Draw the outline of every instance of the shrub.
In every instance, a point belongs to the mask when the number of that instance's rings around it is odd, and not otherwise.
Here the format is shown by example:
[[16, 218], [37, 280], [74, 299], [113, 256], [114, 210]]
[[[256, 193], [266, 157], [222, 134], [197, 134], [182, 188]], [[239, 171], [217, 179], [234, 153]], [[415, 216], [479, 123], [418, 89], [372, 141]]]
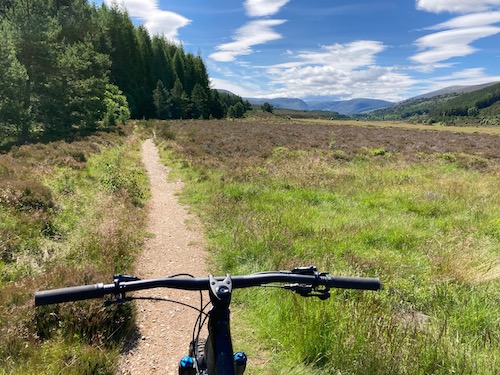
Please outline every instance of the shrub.
[[261, 107], [261, 110], [264, 112], [273, 113], [274, 109], [274, 108], [270, 103], [266, 102], [264, 102]]
[[29, 180], [17, 180], [13, 179], [4, 182], [3, 186], [0, 186], [0, 203], [20, 210], [32, 212], [36, 210], [47, 211], [55, 206], [52, 197], [52, 193], [49, 188], [37, 181]]
[[114, 126], [118, 123], [124, 124], [130, 117], [131, 114], [129, 108], [126, 96], [122, 92], [116, 85], [107, 84], [106, 89], [105, 96], [106, 112], [104, 120], [104, 126]]
[[240, 102], [239, 102], [234, 105], [229, 107], [228, 110], [228, 117], [233, 118], [240, 118], [244, 116], [245, 110], [244, 105]]
[[120, 191], [125, 191], [129, 196], [135, 205], [142, 205], [147, 197], [147, 178], [144, 172], [140, 170], [137, 166], [132, 164], [125, 155], [128, 151], [124, 148], [116, 148], [107, 151], [89, 161], [89, 170], [91, 174], [101, 185], [105, 190], [111, 193], [116, 193]]

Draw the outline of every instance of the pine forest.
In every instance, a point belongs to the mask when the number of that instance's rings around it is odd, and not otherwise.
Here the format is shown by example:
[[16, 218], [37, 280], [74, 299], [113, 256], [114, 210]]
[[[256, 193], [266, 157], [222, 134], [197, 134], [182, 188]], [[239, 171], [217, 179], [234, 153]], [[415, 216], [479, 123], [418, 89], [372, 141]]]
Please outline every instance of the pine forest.
[[119, 6], [97, 6], [84, 0], [3, 0], [0, 4], [0, 121], [0, 137], [24, 141], [34, 136], [66, 134], [74, 129], [92, 131], [101, 126], [112, 126], [130, 119], [170, 119], [207, 118], [240, 117], [250, 105], [240, 97], [211, 89], [206, 67], [201, 57], [185, 51], [183, 47], [159, 35], [151, 35], [144, 26], [135, 26], [126, 11]]

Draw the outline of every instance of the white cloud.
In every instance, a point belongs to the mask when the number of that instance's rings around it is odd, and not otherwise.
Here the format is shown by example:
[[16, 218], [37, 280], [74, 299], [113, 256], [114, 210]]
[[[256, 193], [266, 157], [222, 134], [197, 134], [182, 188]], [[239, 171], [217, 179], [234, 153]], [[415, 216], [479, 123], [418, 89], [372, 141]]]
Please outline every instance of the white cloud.
[[432, 30], [438, 30], [460, 28], [466, 28], [482, 26], [491, 25], [500, 22], [500, 11], [493, 12], [487, 12], [467, 14], [467, 15], [456, 17], [448, 21], [427, 28], [425, 29]]
[[143, 18], [150, 14], [158, 9], [157, 1], [145, 0], [103, 0], [109, 6], [118, 4], [119, 5], [123, 5], [127, 10], [131, 16], [139, 17]]
[[479, 12], [491, 9], [500, 6], [500, 0], [417, 0], [416, 3], [417, 9], [423, 10], [436, 13], [445, 12], [467, 13], [468, 12]]
[[289, 63], [270, 66], [266, 68], [275, 86], [273, 97], [284, 96], [305, 98], [309, 97], [332, 96], [341, 97], [345, 99], [357, 97], [380, 98], [397, 101], [403, 98], [406, 90], [415, 82], [407, 75], [397, 72], [395, 68], [378, 66], [375, 63], [375, 56], [386, 48], [380, 41], [357, 41], [352, 43], [323, 46], [319, 51], [303, 51], [296, 55], [295, 60]]
[[143, 21], [145, 26], [152, 35], [161, 34], [173, 41], [177, 41], [179, 29], [189, 24], [191, 21], [183, 16], [173, 12], [162, 10], [159, 7], [158, 0], [123, 0], [119, 1], [113, 0], [103, 0], [107, 5], [122, 4], [127, 10], [131, 17], [136, 17]]
[[417, 0], [417, 7], [426, 10], [432, 11], [443, 10], [464, 12], [473, 9], [474, 13], [464, 15], [453, 18], [445, 22], [426, 28], [428, 30], [445, 30], [439, 32], [433, 33], [417, 39], [415, 43], [421, 51], [409, 58], [415, 62], [423, 64], [433, 64], [448, 60], [454, 57], [463, 57], [472, 54], [478, 50], [471, 45], [477, 40], [495, 35], [500, 32], [500, 27], [494, 25], [500, 22], [500, 11], [478, 12], [496, 4], [500, 4], [500, 0], [477, 0], [469, 10], [465, 5], [473, 3], [470, 1], [448, 0], [431, 1]]
[[415, 71], [421, 73], [431, 73], [438, 69], [449, 68], [451, 68], [457, 64], [455, 63], [426, 63], [428, 64], [424, 64], [416, 65], [408, 67], [409, 70]]
[[475, 83], [479, 79], [487, 77], [488, 80], [492, 78], [485, 75], [485, 68], [470, 68], [459, 71], [456, 71], [449, 75], [434, 78], [435, 80], [444, 82], [461, 81], [466, 80], [468, 81], [473, 80]]
[[269, 16], [277, 13], [283, 6], [287, 4], [290, 0], [246, 0], [244, 4], [247, 14], [251, 17], [258, 17]]
[[386, 48], [381, 41], [367, 41], [363, 40], [349, 43], [350, 44], [336, 44], [322, 47], [322, 51], [316, 52], [303, 52], [299, 53], [298, 57], [309, 64], [334, 65], [341, 65], [344, 67], [350, 67], [352, 68], [374, 64], [375, 60], [375, 55], [381, 52]]
[[188, 19], [178, 14], [171, 12], [163, 11], [159, 11], [158, 13], [152, 14], [147, 18], [145, 18], [145, 26], [149, 31], [152, 35], [158, 34], [162, 34], [169, 39], [176, 41], [178, 38], [178, 30], [183, 27], [189, 24], [190, 22]]
[[236, 31], [235, 36], [233, 36], [233, 42], [220, 45], [216, 47], [216, 52], [212, 53], [209, 57], [216, 61], [225, 62], [234, 61], [237, 55], [247, 55], [253, 52], [252, 46], [266, 43], [270, 41], [282, 38], [281, 34], [274, 31], [272, 27], [283, 24], [287, 20], [256, 20], [248, 23]]
[[250, 89], [250, 90], [244, 87], [240, 84], [233, 81], [211, 77], [210, 79], [212, 88], [227, 90], [235, 94], [244, 97], [254, 97], [257, 88]]
[[427, 35], [418, 39], [416, 43], [419, 48], [424, 51], [416, 54], [411, 57], [413, 61], [424, 64], [430, 64], [447, 60], [454, 57], [461, 57], [469, 55], [477, 50], [470, 44], [476, 40], [500, 33], [500, 27], [488, 26], [481, 27], [475, 27], [455, 29], [443, 31]]
[[432, 80], [424, 80], [420, 82], [423, 86], [422, 93], [433, 91], [456, 85], [463, 86], [475, 85], [493, 82], [500, 82], [500, 75], [494, 76], [487, 75], [484, 68], [470, 68], [454, 72], [448, 75], [433, 77]]

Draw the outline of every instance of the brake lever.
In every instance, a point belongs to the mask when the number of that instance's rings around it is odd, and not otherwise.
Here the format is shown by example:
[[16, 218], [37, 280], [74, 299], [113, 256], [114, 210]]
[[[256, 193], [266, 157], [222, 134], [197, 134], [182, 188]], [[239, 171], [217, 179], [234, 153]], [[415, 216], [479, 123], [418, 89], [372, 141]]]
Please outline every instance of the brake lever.
[[295, 274], [310, 275], [318, 275], [318, 270], [316, 266], [310, 265], [312, 266], [306, 267], [298, 267], [291, 270], [291, 273]]
[[298, 294], [303, 297], [316, 297], [322, 300], [327, 300], [330, 296], [329, 289], [327, 288], [322, 289], [314, 288], [313, 286], [304, 284], [289, 284], [281, 286], [283, 289], [292, 291]]
[[118, 282], [125, 282], [134, 281], [138, 281], [141, 279], [137, 277], [130, 275], [117, 274], [115, 275], [114, 275], [113, 279], [115, 283]]
[[[284, 289], [291, 290], [299, 294], [304, 297], [317, 297], [322, 300], [326, 300], [330, 297], [329, 288], [327, 287], [320, 289], [316, 286], [301, 284], [291, 284]], [[303, 275], [310, 275], [314, 276], [319, 281], [320, 277], [328, 274], [324, 273], [319, 273], [317, 267], [313, 265], [306, 267], [298, 267], [291, 270], [291, 273]]]

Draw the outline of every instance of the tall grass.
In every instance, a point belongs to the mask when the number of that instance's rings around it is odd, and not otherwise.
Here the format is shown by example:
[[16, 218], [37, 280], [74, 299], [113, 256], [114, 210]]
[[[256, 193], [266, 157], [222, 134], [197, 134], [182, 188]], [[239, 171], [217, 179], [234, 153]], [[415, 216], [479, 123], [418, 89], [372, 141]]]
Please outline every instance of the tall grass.
[[247, 349], [251, 357], [265, 349], [266, 364], [254, 367], [255, 373], [414, 374], [495, 374], [499, 366], [500, 282], [498, 218], [500, 214], [498, 161], [481, 159], [481, 165], [476, 164], [477, 157], [467, 154], [425, 154], [413, 159], [360, 145], [355, 155], [314, 147], [292, 150], [284, 142], [265, 158], [244, 158], [230, 145], [226, 145], [227, 155], [215, 157], [204, 149], [207, 142], [194, 125], [188, 131], [179, 127], [175, 140], [163, 142], [165, 156], [187, 182], [184, 198], [197, 208], [206, 225], [214, 267], [221, 272], [241, 273], [314, 264], [322, 270], [341, 275], [379, 276], [386, 286], [382, 292], [334, 291], [329, 301], [309, 300], [280, 291], [238, 291], [234, 297], [238, 320], [233, 323], [233, 328], [243, 325], [245, 342], [260, 343], [260, 347]]
[[140, 170], [139, 145], [138, 139], [111, 133], [100, 133], [71, 143], [62, 141], [16, 147], [9, 152], [0, 156], [0, 172], [2, 179], [0, 190], [1, 275], [0, 292], [0, 373], [17, 374], [114, 374], [121, 341], [134, 329], [134, 311], [132, 306], [112, 306], [104, 309], [101, 301], [82, 302], [35, 308], [33, 304], [33, 292], [37, 290], [99, 282], [109, 282], [114, 272], [124, 273], [133, 271], [133, 261], [142, 244], [144, 211], [142, 207], [148, 195], [146, 175]]

